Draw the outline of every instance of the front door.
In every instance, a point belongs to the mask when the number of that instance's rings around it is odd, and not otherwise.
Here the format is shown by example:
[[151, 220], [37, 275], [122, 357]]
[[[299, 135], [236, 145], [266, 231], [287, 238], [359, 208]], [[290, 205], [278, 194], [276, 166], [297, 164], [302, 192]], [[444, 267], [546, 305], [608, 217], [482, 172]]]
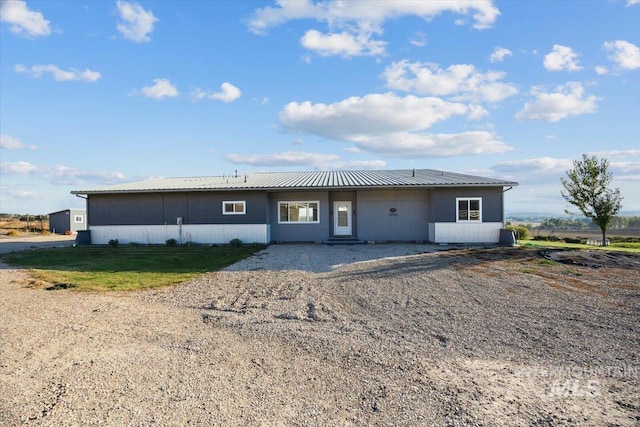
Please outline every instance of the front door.
[[335, 201], [334, 204], [334, 236], [348, 236], [352, 235], [352, 216], [351, 201]]

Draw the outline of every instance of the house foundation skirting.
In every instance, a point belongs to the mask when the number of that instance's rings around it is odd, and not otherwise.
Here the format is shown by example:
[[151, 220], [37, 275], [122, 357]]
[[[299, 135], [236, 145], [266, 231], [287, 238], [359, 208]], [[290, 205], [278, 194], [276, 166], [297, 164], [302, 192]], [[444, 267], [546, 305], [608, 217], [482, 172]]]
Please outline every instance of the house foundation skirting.
[[472, 223], [441, 222], [439, 223], [429, 223], [429, 230], [430, 240], [436, 243], [499, 243], [500, 231], [503, 227], [503, 222], [494, 222]]
[[238, 239], [245, 243], [260, 243], [265, 244], [270, 242], [270, 224], [183, 224], [181, 225], [124, 225], [102, 226], [90, 226], [91, 244], [107, 244], [111, 240], [117, 239], [120, 244], [136, 243], [141, 244], [165, 244], [167, 240], [174, 239], [179, 243], [193, 242], [199, 244], [225, 244], [234, 239]]

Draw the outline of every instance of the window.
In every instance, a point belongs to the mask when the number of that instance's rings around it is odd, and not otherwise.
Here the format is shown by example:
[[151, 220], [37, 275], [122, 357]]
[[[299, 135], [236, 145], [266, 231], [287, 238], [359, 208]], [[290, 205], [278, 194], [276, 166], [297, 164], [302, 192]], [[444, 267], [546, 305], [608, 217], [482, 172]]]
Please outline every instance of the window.
[[77, 223], [83, 223], [84, 221], [83, 215], [75, 215], [74, 218], [74, 222]]
[[481, 212], [482, 208], [482, 198], [456, 198], [457, 206], [457, 222], [470, 221], [475, 221], [482, 222], [482, 216]]
[[246, 213], [246, 201], [223, 201], [223, 212], [222, 210], [223, 215], [242, 215]]
[[279, 202], [278, 205], [279, 209], [278, 218], [279, 223], [319, 223], [319, 214], [318, 209], [319, 205], [319, 201], [313, 201], [311, 202]]

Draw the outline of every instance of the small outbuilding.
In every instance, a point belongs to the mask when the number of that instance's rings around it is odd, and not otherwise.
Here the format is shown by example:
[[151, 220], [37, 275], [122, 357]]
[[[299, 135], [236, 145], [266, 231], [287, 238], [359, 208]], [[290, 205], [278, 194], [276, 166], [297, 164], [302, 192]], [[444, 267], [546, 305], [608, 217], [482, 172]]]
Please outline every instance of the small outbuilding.
[[247, 243], [296, 242], [331, 242], [351, 240], [366, 242], [412, 241], [442, 243], [498, 243], [501, 230], [504, 226], [504, 192], [518, 183], [490, 178], [426, 169], [403, 170], [279, 172], [232, 176], [157, 179], [71, 192], [86, 197], [92, 244], [105, 244], [113, 238], [125, 243], [130, 242], [158, 244], [170, 239], [184, 242], [205, 243], [226, 243], [235, 238]]
[[47, 214], [49, 217], [49, 231], [56, 234], [75, 233], [87, 229], [87, 214], [85, 209], [67, 209]]

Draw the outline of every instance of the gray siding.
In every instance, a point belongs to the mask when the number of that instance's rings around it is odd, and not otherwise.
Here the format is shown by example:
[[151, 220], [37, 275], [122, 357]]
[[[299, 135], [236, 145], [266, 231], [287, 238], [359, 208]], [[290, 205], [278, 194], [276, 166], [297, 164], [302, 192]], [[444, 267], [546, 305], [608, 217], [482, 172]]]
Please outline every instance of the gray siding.
[[[329, 239], [329, 225], [330, 221], [329, 210], [329, 196], [327, 191], [295, 191], [293, 192], [279, 192], [269, 193], [269, 217], [271, 221], [271, 239], [275, 242], [317, 242]], [[278, 202], [282, 201], [319, 201], [319, 223], [309, 224], [278, 224]]]
[[[88, 208], [91, 225], [151, 225], [176, 224], [178, 216], [182, 218], [183, 224], [267, 224], [267, 197], [265, 192], [194, 192], [190, 193], [158, 193], [136, 194], [89, 194]], [[222, 215], [222, 201], [246, 201], [246, 215]]]
[[[428, 222], [429, 190], [373, 190], [371, 191], [361, 191], [357, 192], [358, 239], [372, 241], [428, 241]], [[390, 211], [395, 208], [395, 212]]]
[[54, 233], [61, 234], [65, 233], [66, 231], [70, 231], [70, 226], [69, 222], [70, 214], [69, 209], [64, 211], [49, 214], [49, 230]]
[[[201, 193], [189, 193], [188, 206], [188, 224], [267, 224], [267, 197], [265, 192], [203, 192]], [[222, 205], [223, 201], [246, 201], [246, 215], [223, 215], [222, 210]]]
[[434, 190], [432, 195], [431, 212], [432, 222], [456, 222], [456, 197], [482, 197], [482, 222], [503, 222], [502, 206], [503, 194], [502, 188], [488, 187], [470, 187], [468, 188], [451, 188]]
[[131, 225], [164, 224], [163, 219], [163, 211], [162, 194], [158, 193], [153, 193], [149, 194], [120, 194], [88, 195], [88, 212], [90, 225]]

